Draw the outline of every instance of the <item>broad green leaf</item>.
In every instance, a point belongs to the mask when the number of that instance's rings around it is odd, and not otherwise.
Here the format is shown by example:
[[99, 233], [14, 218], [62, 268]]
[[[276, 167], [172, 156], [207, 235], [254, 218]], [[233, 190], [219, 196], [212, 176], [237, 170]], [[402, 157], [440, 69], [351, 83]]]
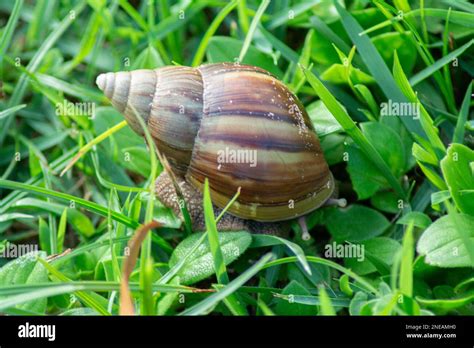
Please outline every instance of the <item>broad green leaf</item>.
[[138, 69], [155, 69], [161, 67], [165, 65], [159, 53], [153, 46], [150, 45], [142, 51], [135, 60], [131, 70]]
[[366, 304], [368, 300], [368, 296], [365, 292], [359, 291], [355, 294], [355, 295], [351, 301], [349, 308], [349, 312], [352, 316], [359, 315], [360, 315], [362, 307]]
[[384, 60], [387, 66], [393, 66], [394, 52], [396, 51], [401, 61], [403, 62], [405, 71], [409, 73], [412, 71], [415, 64], [416, 63], [417, 51], [412, 39], [410, 38], [411, 34], [410, 32], [401, 33], [397, 32], [389, 32], [378, 35], [371, 39], [372, 42]]
[[347, 208], [333, 208], [328, 211], [325, 218], [325, 223], [330, 233], [337, 242], [349, 241], [352, 242], [358, 242], [368, 240], [381, 234], [390, 226], [389, 221], [381, 214], [375, 210], [361, 205], [354, 205], [356, 204], [348, 206]]
[[316, 305], [312, 305], [314, 306], [299, 303], [293, 300], [295, 296], [308, 296], [312, 294], [299, 283], [293, 280], [285, 287], [281, 293], [281, 295], [285, 295], [288, 296], [288, 300], [286, 297], [280, 298], [277, 295], [276, 304], [274, 310], [275, 314], [280, 315], [316, 315], [318, 311]]
[[377, 237], [372, 239], [355, 244], [360, 245], [364, 247], [364, 256], [362, 261], [355, 257], [351, 258], [345, 257], [344, 262], [345, 266], [351, 269], [359, 275], [366, 275], [375, 272], [377, 269], [366, 254], [369, 254], [389, 266], [391, 266], [395, 259], [395, 255], [401, 250], [401, 246], [399, 242], [393, 239], [384, 237]]
[[[214, 274], [214, 263], [208, 239], [198, 247], [196, 251], [192, 253], [185, 264], [177, 274], [180, 278], [182, 284], [193, 284]], [[248, 232], [225, 232], [219, 234], [219, 241], [221, 248], [225, 265], [227, 265], [234, 261], [247, 249], [251, 242], [252, 238]], [[172, 267], [178, 263], [188, 253], [188, 249], [192, 248], [203, 233], [194, 233], [179, 244], [174, 251], [170, 259], [169, 265]]]
[[221, 301], [232, 294], [238, 289], [244, 285], [247, 281], [261, 270], [267, 264], [272, 260], [274, 254], [268, 253], [259, 260], [244, 272], [237, 277], [228, 284], [216, 292], [197, 304], [181, 313], [179, 315], [200, 315], [208, 313], [213, 308]]
[[[347, 67], [342, 64], [333, 64], [321, 74], [321, 79], [336, 84], [348, 84], [347, 75]], [[375, 80], [369, 75], [358, 69], [352, 68], [350, 71], [350, 78], [353, 84], [359, 84], [366, 85], [375, 83]]]
[[401, 210], [400, 205], [400, 201], [398, 197], [391, 191], [380, 191], [371, 197], [370, 201], [371, 205], [381, 211], [393, 214], [397, 214]]
[[[361, 129], [367, 140], [375, 147], [387, 166], [389, 167], [394, 177], [399, 178], [404, 172], [407, 166], [403, 144], [398, 134], [388, 126], [384, 124], [376, 122], [367, 122], [361, 124]], [[373, 158], [371, 158], [361, 151], [359, 147], [352, 144], [348, 146], [348, 164], [347, 169], [350, 175], [354, 188], [358, 195], [359, 199], [363, 199], [368, 198], [377, 192], [380, 188], [387, 187], [387, 182], [386, 178], [379, 169], [373, 164]]]
[[398, 218], [397, 224], [408, 225], [413, 224], [414, 227], [423, 228], [421, 229], [426, 229], [432, 222], [429, 216], [421, 212], [416, 211], [412, 211], [404, 215], [399, 219]]
[[474, 217], [470, 215], [453, 213], [440, 218], [430, 225], [423, 233], [418, 241], [417, 248], [418, 253], [425, 256], [425, 262], [431, 265], [445, 268], [462, 267], [474, 267]]
[[[8, 263], [1, 268], [0, 269], [0, 286], [3, 287], [23, 284], [28, 285], [38, 283], [44, 283], [48, 282], [48, 274], [46, 269], [42, 264], [38, 262], [37, 257], [45, 257], [45, 253], [42, 252], [38, 253], [33, 252], [19, 257]], [[24, 310], [28, 310], [45, 314], [47, 302], [46, 298], [40, 298], [17, 305], [16, 307]], [[7, 299], [2, 295], [2, 302]]]
[[460, 211], [474, 216], [474, 151], [463, 145], [459, 144], [452, 144], [448, 149], [446, 156], [441, 160], [441, 168], [450, 192], [453, 199]]

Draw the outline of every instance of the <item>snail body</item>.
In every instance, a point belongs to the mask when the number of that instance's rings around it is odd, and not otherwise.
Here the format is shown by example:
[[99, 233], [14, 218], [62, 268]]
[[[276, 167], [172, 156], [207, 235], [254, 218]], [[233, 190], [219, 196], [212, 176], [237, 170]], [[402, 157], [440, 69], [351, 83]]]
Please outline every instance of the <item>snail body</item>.
[[97, 79], [98, 86], [111, 101], [113, 106], [124, 115], [132, 129], [139, 134], [144, 134], [136, 115], [143, 119], [160, 152], [166, 156], [174, 173], [197, 191], [202, 192], [205, 179], [209, 180], [211, 198], [216, 207], [223, 208], [240, 187], [241, 191], [237, 200], [227, 212], [241, 219], [268, 222], [289, 220], [306, 214], [318, 208], [332, 196], [334, 189], [334, 180], [326, 162], [312, 124], [302, 104], [282, 83], [265, 70], [257, 67], [227, 63], [204, 65], [197, 68], [174, 66], [155, 69], [102, 74]]

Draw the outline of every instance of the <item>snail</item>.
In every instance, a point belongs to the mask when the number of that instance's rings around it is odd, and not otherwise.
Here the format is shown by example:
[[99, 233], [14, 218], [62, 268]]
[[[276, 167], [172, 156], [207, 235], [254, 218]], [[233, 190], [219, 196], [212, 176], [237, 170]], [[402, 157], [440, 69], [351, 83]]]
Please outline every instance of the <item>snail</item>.
[[175, 187], [169, 174], [174, 176], [185, 201], [195, 230], [205, 230], [202, 193], [205, 179], [209, 180], [210, 194], [216, 212], [220, 213], [240, 187], [240, 195], [217, 224], [218, 231], [237, 230], [247, 230], [253, 233], [284, 235], [289, 229], [289, 220], [302, 217], [327, 203], [343, 205], [343, 200], [336, 200], [333, 196], [335, 189], [334, 179], [322, 152], [318, 137], [306, 111], [301, 103], [284, 84], [268, 72], [258, 67], [229, 63], [203, 65], [196, 68], [181, 66], [170, 66], [149, 70], [139, 70], [100, 74], [95, 82], [117, 110], [124, 115], [130, 127], [141, 136], [145, 135], [137, 116], [142, 118], [159, 150], [168, 160], [172, 173], [162, 172], [156, 180], [156, 194], [159, 200], [182, 218]]

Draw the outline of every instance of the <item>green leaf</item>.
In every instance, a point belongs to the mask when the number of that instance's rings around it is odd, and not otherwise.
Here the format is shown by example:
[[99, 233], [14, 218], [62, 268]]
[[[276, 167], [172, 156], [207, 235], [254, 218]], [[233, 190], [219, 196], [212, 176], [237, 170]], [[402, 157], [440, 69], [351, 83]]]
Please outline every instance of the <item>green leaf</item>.
[[459, 308], [474, 303], [474, 293], [470, 293], [465, 295], [454, 298], [446, 299], [427, 299], [419, 297], [416, 297], [416, 300], [422, 305], [426, 307], [444, 311], [447, 311]]
[[165, 65], [159, 53], [153, 46], [150, 45], [142, 51], [135, 60], [131, 70], [138, 69], [155, 69], [161, 67]]
[[249, 47], [258, 24], [260, 21], [263, 14], [268, 6], [270, 2], [270, 0], [263, 0], [260, 4], [256, 13], [252, 21], [246, 36], [239, 55], [238, 62], [242, 62], [246, 54]]
[[417, 51], [412, 39], [410, 38], [411, 32], [400, 33], [398, 32], [388, 32], [376, 36], [371, 39], [372, 42], [383, 59], [387, 66], [393, 66], [394, 52], [396, 51], [401, 61], [404, 62], [404, 68], [407, 72], [411, 72], [416, 63]]
[[279, 245], [285, 245], [293, 252], [300, 262], [304, 270], [310, 275], [312, 274], [310, 267], [306, 259], [303, 249], [298, 245], [294, 243], [289, 241], [286, 239], [275, 236], [269, 235], [257, 234], [253, 236], [252, 241], [251, 247], [257, 247]]
[[339, 282], [339, 286], [340, 290], [348, 296], [351, 297], [353, 296], [354, 292], [351, 287], [350, 285], [349, 276], [346, 274], [344, 274], [340, 277]]
[[[26, 191], [45, 197], [49, 197], [67, 202], [75, 202], [76, 204], [105, 217], [107, 217], [109, 212], [108, 209], [96, 203], [84, 199], [60, 192], [55, 191], [32, 185], [15, 182], [7, 180], [0, 180], [0, 187], [9, 188], [7, 189]], [[136, 221], [131, 219], [120, 213], [113, 211], [110, 214], [113, 219], [130, 227], [136, 229], [140, 224]]]
[[221, 289], [212, 295], [188, 309], [179, 314], [182, 315], [200, 315], [208, 313], [213, 308], [221, 301], [225, 299], [228, 296], [232, 294], [241, 287], [252, 277], [260, 271], [266, 264], [270, 262], [274, 254], [268, 253], [259, 260], [244, 272]]
[[[418, 111], [418, 115], [410, 115], [413, 116], [417, 116], [416, 124], [420, 124], [425, 133], [430, 144], [436, 150], [438, 155], [445, 152], [445, 147], [439, 136], [439, 130], [434, 126], [433, 121], [424, 107], [420, 102], [415, 92], [408, 81], [397, 54], [395, 54], [393, 69], [393, 75], [396, 83], [405, 97], [405, 102], [408, 101], [417, 105]], [[400, 118], [403, 120], [409, 119], [414, 120], [413, 118], [404, 116]]]
[[210, 40], [220, 25], [224, 20], [237, 5], [239, 1], [235, 0], [232, 0], [223, 7], [210, 24], [206, 32], [202, 38], [194, 56], [191, 66], [195, 67], [200, 65], [205, 54], [206, 49]]
[[[342, 64], [333, 64], [320, 75], [321, 79], [336, 84], [347, 84], [347, 67]], [[374, 84], [375, 80], [369, 75], [358, 69], [351, 68], [350, 71], [350, 77], [351, 81], [355, 84], [364, 84], [362, 85], [370, 84]]]
[[320, 303], [321, 301], [320, 307], [321, 315], [328, 316], [333, 316], [337, 315], [333, 307], [330, 299], [324, 287], [320, 287], [319, 289]]
[[[94, 226], [89, 218], [84, 214], [77, 209], [69, 208], [67, 216], [68, 221], [72, 228], [76, 231], [81, 235], [85, 237], [90, 237], [96, 233]], [[31, 209], [45, 211], [50, 212], [59, 216], [62, 214], [66, 206], [61, 204], [48, 202], [46, 201], [34, 198], [24, 198], [17, 201], [13, 206], [16, 209]]]
[[441, 160], [441, 168], [445, 179], [452, 197], [458, 208], [461, 212], [474, 216], [474, 169], [473, 165], [474, 161], [474, 151], [464, 145], [458, 144], [452, 144], [448, 149], [446, 156]]
[[[394, 102], [407, 102], [406, 98], [401, 92], [390, 73], [390, 71], [376, 48], [367, 35], [359, 35], [363, 30], [359, 23], [352, 17], [350, 13], [337, 2], [334, 3], [341, 17], [341, 21], [347, 33], [355, 45], [363, 61], [367, 67], [372, 77], [376, 80], [386, 97], [391, 99]], [[423, 130], [420, 126], [418, 122], [409, 117], [402, 117], [401, 120], [411, 133], [415, 133], [421, 136], [424, 136]]]
[[361, 205], [354, 205], [356, 204], [348, 206], [347, 208], [333, 208], [328, 211], [325, 219], [325, 223], [330, 233], [337, 242], [349, 241], [352, 242], [358, 242], [370, 239], [377, 236], [381, 235], [390, 225], [389, 221], [381, 214], [375, 210]]
[[309, 291], [299, 283], [293, 279], [281, 292], [282, 298], [279, 293], [274, 295], [277, 297], [276, 301], [276, 305], [274, 309], [275, 314], [280, 315], [288, 315], [292, 316], [299, 315], [316, 315], [318, 311], [316, 305], [308, 305], [299, 303], [293, 299], [296, 296], [308, 296], [312, 294]]
[[12, 114], [26, 107], [26, 104], [21, 104], [7, 109], [0, 112], [0, 119], [1, 121], [4, 117], [5, 118], [11, 114]]
[[318, 135], [321, 137], [332, 133], [339, 132], [342, 128], [338, 121], [334, 117], [329, 111], [322, 101], [318, 100], [308, 105], [306, 109]]
[[[22, 256], [8, 263], [0, 269], [0, 286], [3, 287], [15, 285], [29, 285], [37, 283], [44, 283], [48, 282], [48, 274], [46, 268], [38, 262], [37, 257], [46, 257], [44, 252], [37, 253], [33, 252]], [[17, 305], [16, 308], [42, 313], [45, 313], [47, 302], [46, 298], [40, 298]], [[2, 302], [6, 300], [5, 296], [1, 296]]]
[[376, 149], [373, 144], [371, 144], [347, 113], [340, 105], [335, 98], [318, 78], [311, 72], [306, 70], [305, 73], [308, 81], [331, 113], [337, 120], [348, 134], [361, 149], [383, 175], [400, 197], [405, 197], [405, 193], [399, 182]]
[[410, 224], [406, 229], [403, 239], [402, 246], [400, 267], [399, 284], [399, 288], [402, 294], [412, 298], [413, 292], [413, 273], [414, 249], [413, 224]]
[[68, 208], [65, 208], [61, 216], [60, 221], [58, 228], [57, 243], [57, 248], [58, 250], [54, 253], [62, 253], [64, 244], [65, 234], [66, 234], [67, 222]]
[[472, 96], [472, 81], [468, 87], [465, 94], [461, 107], [458, 118], [453, 138], [453, 143], [463, 143], [464, 138], [465, 126], [468, 117], [469, 111], [469, 106]]
[[451, 194], [450, 194], [449, 190], [443, 190], [445, 191], [440, 191], [432, 193], [431, 198], [431, 203], [433, 206], [438, 205], [443, 202], [451, 198]]
[[359, 291], [355, 294], [355, 295], [351, 301], [349, 308], [349, 313], [353, 316], [357, 315], [361, 315], [361, 311], [362, 307], [366, 304], [368, 300], [368, 296], [365, 292]]
[[[215, 273], [213, 258], [208, 240], [206, 240], [190, 255], [187, 261], [177, 274], [180, 279], [182, 284], [192, 284], [208, 277]], [[252, 238], [248, 232], [226, 232], [218, 234], [219, 242], [222, 251], [224, 264], [227, 265], [234, 261], [247, 249], [251, 242]], [[182, 259], [201, 237], [203, 233], [194, 233], [179, 244], [174, 251], [169, 262], [170, 267], [175, 266]]]
[[[220, 242], [215, 220], [214, 213], [210, 196], [209, 185], [207, 177], [205, 181], [203, 196], [204, 204], [204, 210], [205, 222], [206, 228], [208, 232], [208, 242], [212, 254], [212, 258], [214, 263], [214, 268], [217, 278], [219, 284], [227, 284], [229, 280], [227, 273], [225, 261], [223, 253], [220, 246]], [[233, 254], [237, 254], [237, 258], [241, 254], [240, 249], [238, 249]]]
[[381, 191], [372, 196], [370, 200], [371, 205], [381, 211], [393, 214], [399, 213], [401, 209], [400, 207], [400, 203], [398, 198], [393, 192], [389, 191]]
[[432, 222], [429, 216], [421, 212], [416, 211], [412, 211], [404, 215], [399, 219], [398, 218], [397, 224], [408, 225], [413, 224], [414, 227], [423, 228], [421, 229], [426, 229]]
[[[365, 256], [362, 261], [357, 258], [351, 258], [345, 257], [344, 262], [345, 266], [351, 269], [359, 275], [365, 275], [377, 271], [377, 268], [372, 261], [376, 259], [388, 266], [392, 265], [395, 259], [396, 254], [401, 250], [401, 246], [399, 242], [393, 239], [384, 237], [378, 237], [365, 241], [359, 243], [364, 246], [364, 254]], [[367, 257], [369, 253], [372, 257]]]
[[466, 214], [457, 214], [453, 213], [440, 218], [430, 225], [423, 233], [418, 242], [417, 249], [418, 253], [425, 256], [425, 262], [431, 265], [447, 268], [460, 267], [474, 267], [474, 217]]
[[411, 86], [414, 86], [428, 77], [441, 68], [445, 65], [451, 63], [454, 59], [460, 55], [470, 47], [474, 42], [474, 38], [462, 46], [439, 59], [438, 61], [419, 72], [415, 75], [411, 77], [409, 81]]

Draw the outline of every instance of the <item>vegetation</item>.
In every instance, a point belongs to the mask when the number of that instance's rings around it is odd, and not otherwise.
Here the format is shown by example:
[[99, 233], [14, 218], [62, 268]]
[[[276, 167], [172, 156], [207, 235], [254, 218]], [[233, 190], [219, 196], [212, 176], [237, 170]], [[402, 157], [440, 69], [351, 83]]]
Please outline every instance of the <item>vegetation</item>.
[[[167, 315], [225, 314], [230, 315], [367, 315], [474, 314], [474, 155], [472, 83], [474, 72], [474, 5], [463, 0], [374, 0], [316, 1], [312, 0], [150, 1], [18, 0], [0, 2], [0, 176], [0, 243], [4, 257], [0, 259], [0, 312], [9, 314], [112, 315], [120, 314]], [[312, 238], [307, 241], [296, 222], [288, 239], [242, 232], [218, 233], [208, 189], [204, 193], [207, 232], [194, 233], [153, 196], [153, 181], [164, 168], [154, 149], [133, 132], [94, 84], [98, 73], [179, 64], [192, 66], [225, 61], [262, 66], [284, 82], [304, 103], [319, 135], [326, 158], [339, 185], [339, 195], [347, 199], [348, 207], [325, 207], [310, 214], [306, 219]], [[20, 246], [38, 247], [39, 252], [19, 256]]]

